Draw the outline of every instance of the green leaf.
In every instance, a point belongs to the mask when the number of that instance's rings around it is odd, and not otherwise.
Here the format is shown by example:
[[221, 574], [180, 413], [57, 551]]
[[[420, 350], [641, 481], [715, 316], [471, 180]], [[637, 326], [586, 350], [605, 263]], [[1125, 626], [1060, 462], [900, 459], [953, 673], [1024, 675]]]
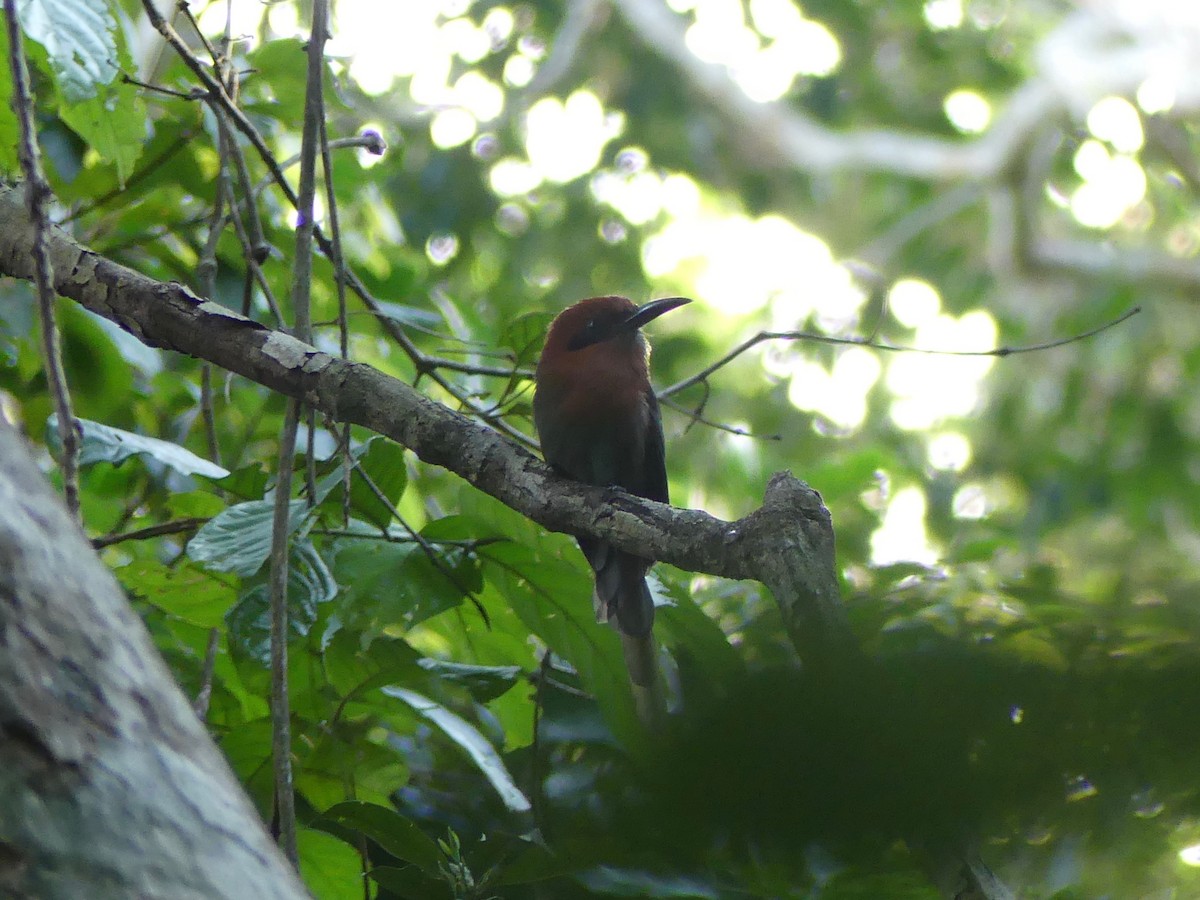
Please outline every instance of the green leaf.
[[[248, 577], [258, 572], [270, 553], [274, 505], [274, 500], [259, 500], [238, 504], [228, 508], [204, 525], [188, 543], [187, 550], [188, 557], [216, 571], [229, 572]], [[290, 500], [289, 504], [288, 523], [289, 534], [293, 534], [304, 525], [309, 515], [309, 508], [303, 500]]]
[[452, 894], [445, 881], [427, 876], [414, 865], [406, 868], [382, 866], [373, 868], [369, 872], [370, 878], [391, 894], [406, 900], [452, 900]]
[[557, 842], [553, 850], [538, 844], [530, 844], [518, 853], [512, 861], [501, 869], [492, 883], [498, 886], [527, 884], [576, 873], [583, 867], [594, 865], [596, 858], [596, 848], [593, 843], [582, 847], [570, 846], [562, 847]]
[[146, 136], [145, 126], [146, 116], [144, 104], [132, 85], [115, 84], [100, 86], [98, 95], [78, 102], [61, 104], [59, 112], [60, 118], [105, 160], [115, 165], [119, 183], [124, 184], [134, 172], [136, 164], [141, 155]]
[[549, 326], [554, 317], [554, 313], [538, 311], [516, 317], [502, 329], [497, 341], [498, 346], [513, 350], [513, 366], [521, 368], [529, 366], [536, 361]]
[[353, 510], [380, 528], [386, 527], [393, 517], [391, 509], [376, 494], [361, 475], [366, 475], [394, 507], [398, 504], [407, 483], [407, 474], [404, 448], [386, 438], [376, 437], [368, 441], [364, 452], [358, 459], [358, 466], [351, 479], [351, 506]]
[[384, 636], [377, 638], [364, 648], [359, 637], [344, 630], [337, 632], [328, 643], [324, 651], [325, 670], [330, 684], [343, 699], [359, 697], [374, 688], [396, 683], [405, 684], [424, 683], [424, 670], [419, 667], [420, 657], [412, 647], [403, 640]]
[[222, 490], [246, 500], [256, 500], [263, 497], [270, 479], [266, 469], [261, 462], [253, 462], [235, 470], [221, 480], [219, 485]]
[[9, 46], [7, 28], [0, 28], [0, 55], [5, 61], [5, 68], [0, 80], [0, 173], [8, 173], [15, 172], [19, 165], [17, 146], [20, 139], [20, 126], [12, 105], [13, 91], [13, 83], [9, 66]]
[[187, 563], [169, 566], [152, 559], [142, 559], [116, 569], [115, 573], [128, 592], [145, 600], [163, 611], [199, 626], [219, 627], [238, 597], [235, 590], [213, 575]]
[[[331, 598], [334, 585], [318, 555], [310, 548], [301, 547], [294, 548], [289, 560], [288, 575], [288, 621], [290, 634], [295, 637], [306, 637], [317, 619], [317, 605]], [[231, 650], [266, 666], [270, 661], [270, 596], [268, 583], [260, 583], [249, 588], [226, 615]]]
[[635, 743], [643, 732], [637, 721], [619, 638], [613, 628], [596, 623], [591, 601], [592, 582], [584, 564], [569, 561], [553, 552], [571, 553], [564, 538], [544, 536], [538, 551], [517, 543], [493, 544], [481, 551], [484, 558], [497, 564], [487, 566], [488, 577], [495, 582], [518, 617], [558, 655], [572, 664], [579, 673], [588, 692], [595, 696], [605, 720], [614, 735], [625, 743]]
[[412, 863], [432, 875], [436, 875], [441, 855], [435, 843], [411, 821], [390, 808], [356, 801], [345, 801], [327, 810], [322, 817], [343, 826], [359, 831], [396, 858]]
[[505, 693], [520, 680], [522, 673], [521, 666], [495, 666], [467, 664], [428, 658], [423, 658], [418, 663], [421, 668], [445, 680], [463, 684], [477, 702], [485, 703]]
[[363, 861], [355, 848], [326, 832], [305, 828], [297, 833], [297, 845], [301, 874], [305, 884], [315, 896], [324, 900], [363, 900]]
[[741, 657], [717, 624], [697, 606], [684, 586], [669, 578], [663, 576], [660, 580], [664, 590], [675, 602], [658, 608], [655, 631], [668, 640], [678, 656], [689, 656], [697, 663], [693, 668], [703, 674], [715, 689], [744, 676], [745, 666]]
[[[90, 465], [99, 462], [107, 462], [118, 465], [131, 456], [140, 455], [149, 457], [184, 475], [199, 475], [220, 480], [230, 474], [226, 469], [193, 453], [180, 445], [167, 441], [137, 434], [85, 419], [77, 419], [83, 437], [79, 461], [81, 465]], [[60, 446], [58, 440], [57, 415], [51, 415], [47, 421], [47, 443], [56, 448]]]
[[527, 813], [532, 809], [531, 804], [516, 784], [500, 756], [492, 746], [475, 727], [443, 706], [414, 691], [399, 687], [384, 687], [384, 693], [403, 701], [438, 727], [467, 753], [491, 784], [507, 808], [515, 813]]
[[27, 37], [45, 47], [54, 78], [61, 96], [69, 103], [78, 103], [96, 97], [100, 88], [111, 83], [118, 73], [116, 33], [116, 24], [105, 0], [25, 0], [20, 6], [19, 14], [23, 30]]
[[409, 627], [455, 606], [462, 600], [463, 592], [459, 585], [470, 587], [469, 578], [475, 572], [460, 554], [444, 554], [440, 559], [444, 568], [454, 576], [455, 582], [431, 562], [422, 549], [412, 543], [397, 543], [375, 539], [342, 539], [337, 542], [334, 570], [337, 581], [341, 586], [341, 616], [344, 624], [365, 627], [369, 624], [377, 628], [396, 623]]

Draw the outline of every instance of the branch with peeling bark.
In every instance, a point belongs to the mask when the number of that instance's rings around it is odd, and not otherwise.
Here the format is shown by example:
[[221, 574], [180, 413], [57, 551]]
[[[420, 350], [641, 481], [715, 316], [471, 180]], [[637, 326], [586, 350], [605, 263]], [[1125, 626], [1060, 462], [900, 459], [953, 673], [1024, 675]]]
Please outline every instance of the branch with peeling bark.
[[[763, 507], [736, 522], [725, 522], [699, 511], [679, 509], [563, 479], [536, 458], [489, 427], [462, 416], [370, 366], [339, 359], [197, 296], [180, 284], [157, 282], [81, 247], [57, 229], [49, 237], [58, 292], [124, 328], [148, 345], [198, 357], [316, 408], [334, 421], [360, 425], [398, 441], [427, 463], [442, 466], [551, 530], [602, 538], [623, 549], [643, 553], [685, 569], [736, 579], [754, 578], [768, 586], [780, 604], [791, 637], [811, 665], [844, 661], [854, 642], [839, 600], [830, 518], [817, 493], [787, 474], [772, 480]], [[32, 230], [19, 189], [0, 190], [0, 273], [29, 279]]]
[[[493, 430], [455, 412], [369, 366], [340, 359], [196, 296], [182, 285], [156, 281], [83, 248], [57, 228], [48, 235], [58, 292], [129, 331], [148, 345], [201, 358], [287, 396], [305, 401], [335, 421], [360, 425], [396, 440], [429, 464], [444, 467], [550, 530], [591, 536], [685, 569], [729, 578], [759, 580], [774, 594], [790, 637], [811, 671], [833, 678], [861, 657], [840, 602], [831, 518], [817, 493], [787, 473], [776, 474], [768, 486], [762, 507], [731, 523], [696, 510], [677, 509], [614, 490], [583, 485], [560, 477], [518, 445]], [[20, 189], [0, 188], [0, 274], [30, 279], [32, 231]], [[989, 871], [975, 855], [946, 851], [952, 867], [969, 886], [960, 896], [1007, 897], [1005, 889], [986, 886], [974, 873]]]

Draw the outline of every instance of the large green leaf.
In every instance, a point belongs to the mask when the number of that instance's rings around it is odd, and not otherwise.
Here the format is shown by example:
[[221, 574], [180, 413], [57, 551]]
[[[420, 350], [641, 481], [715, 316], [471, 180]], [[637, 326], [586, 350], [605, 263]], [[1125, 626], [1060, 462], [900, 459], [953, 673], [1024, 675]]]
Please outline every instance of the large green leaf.
[[492, 785], [507, 808], [516, 813], [528, 813], [532, 808], [530, 802], [516, 784], [503, 761], [489, 741], [472, 725], [445, 707], [414, 691], [398, 687], [388, 687], [383, 689], [387, 695], [402, 700], [423, 716], [439, 727], [442, 731], [464, 750]]
[[[392, 509], [399, 503], [407, 482], [405, 451], [403, 447], [385, 438], [377, 437], [369, 441], [363, 453], [358, 458], [358, 465], [351, 479], [351, 507], [355, 512], [380, 528], [386, 527], [393, 517]], [[365, 480], [363, 476], [367, 477], [390, 504], [384, 502]]]
[[[335, 587], [318, 554], [309, 546], [302, 544], [293, 548], [289, 561], [287, 598], [289, 631], [293, 637], [306, 637], [317, 620], [317, 605], [331, 599]], [[265, 667], [270, 659], [270, 630], [271, 621], [269, 584], [263, 580], [248, 589], [226, 615], [231, 650], [244, 657], [255, 660]]]
[[144, 599], [165, 612], [197, 625], [215, 627], [222, 624], [226, 615], [237, 599], [236, 589], [220, 578], [185, 560], [182, 564], [166, 565], [155, 559], [139, 559], [126, 566], [118, 567], [115, 572], [125, 589], [133, 595]]
[[133, 85], [118, 83], [99, 87], [97, 95], [75, 102], [64, 102], [59, 110], [61, 119], [105, 160], [115, 165], [119, 182], [123, 183], [132, 175], [145, 143], [145, 106]]
[[[247, 577], [256, 573], [270, 554], [274, 508], [274, 500], [258, 500], [237, 504], [225, 510], [205, 524], [188, 543], [187, 552], [190, 558], [216, 571], [229, 572]], [[288, 532], [292, 535], [305, 524], [311, 511], [303, 500], [291, 500], [288, 506]]]
[[491, 544], [480, 553], [492, 564], [487, 567], [488, 577], [496, 583], [513, 609], [528, 628], [579, 672], [585, 687], [596, 699], [607, 723], [617, 737], [630, 745], [636, 744], [642, 733], [636, 717], [619, 639], [614, 629], [596, 622], [591, 602], [592, 581], [583, 564], [561, 558], [554, 550], [572, 553], [565, 540], [555, 537], [543, 539], [544, 548], [537, 550], [514, 543]]
[[[167, 466], [184, 475], [200, 475], [215, 479], [224, 478], [230, 474], [226, 469], [197, 455], [175, 443], [134, 433], [86, 419], [76, 419], [83, 438], [79, 458], [80, 465], [109, 462], [117, 466], [132, 455], [143, 455]], [[57, 415], [51, 415], [47, 421], [47, 441], [53, 446], [58, 446]]]
[[357, 850], [340, 839], [325, 832], [303, 827], [297, 833], [297, 844], [301, 874], [307, 887], [321, 900], [363, 900], [363, 864]]
[[393, 623], [411, 627], [460, 603], [466, 589], [471, 589], [479, 577], [474, 565], [457, 550], [445, 552], [434, 546], [430, 551], [438, 556], [436, 565], [424, 549], [412, 542], [400, 543], [370, 538], [338, 540], [334, 563], [335, 576], [342, 589], [339, 600], [340, 616], [343, 624], [378, 629]]
[[443, 679], [462, 684], [467, 687], [477, 702], [485, 703], [503, 694], [519, 681], [522, 674], [521, 666], [496, 666], [458, 663], [449, 661], [426, 658], [419, 661], [421, 668]]
[[345, 801], [325, 811], [322, 817], [339, 825], [359, 831], [396, 858], [413, 863], [429, 874], [436, 876], [441, 855], [436, 843], [423, 832], [411, 821], [392, 809], [374, 804], [352, 801]]
[[111, 83], [117, 76], [117, 59], [116, 24], [106, 0], [23, 0], [18, 5], [18, 12], [25, 35], [45, 48], [58, 87], [64, 99], [72, 105], [96, 97], [100, 88]]

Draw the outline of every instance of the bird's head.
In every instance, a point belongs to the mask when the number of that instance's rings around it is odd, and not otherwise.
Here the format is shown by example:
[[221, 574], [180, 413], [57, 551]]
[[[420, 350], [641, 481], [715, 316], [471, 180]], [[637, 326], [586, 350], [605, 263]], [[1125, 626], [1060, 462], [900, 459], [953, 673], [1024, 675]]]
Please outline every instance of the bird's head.
[[690, 302], [689, 299], [677, 297], [654, 300], [638, 306], [627, 298], [616, 296], [605, 296], [582, 300], [565, 310], [552, 322], [542, 356], [575, 353], [622, 337], [635, 335], [641, 327], [663, 314]]

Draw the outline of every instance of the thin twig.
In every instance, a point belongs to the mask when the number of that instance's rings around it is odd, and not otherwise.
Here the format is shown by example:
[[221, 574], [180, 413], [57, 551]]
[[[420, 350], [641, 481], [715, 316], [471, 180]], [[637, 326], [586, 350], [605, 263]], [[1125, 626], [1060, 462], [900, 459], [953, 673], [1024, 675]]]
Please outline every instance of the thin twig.
[[[280, 840], [284, 852], [294, 865], [298, 865], [296, 813], [292, 779], [290, 717], [288, 706], [287, 643], [289, 634], [288, 615], [288, 563], [290, 495], [300, 409], [299, 401], [289, 400], [283, 430], [274, 510], [271, 557], [271, 623], [272, 705], [275, 784]], [[327, 34], [327, 0], [314, 0], [308, 52], [307, 81], [302, 139], [300, 188], [297, 204], [299, 217], [292, 285], [294, 332], [301, 341], [311, 342], [311, 318], [310, 307], [312, 263], [313, 216], [318, 123], [322, 114], [321, 92], [324, 67], [323, 51]]]
[[[358, 135], [328, 140], [328, 146], [329, 150], [340, 149], [364, 149], [373, 155], [380, 156], [386, 151], [386, 144], [378, 133], [368, 129]], [[256, 198], [275, 182], [274, 177], [269, 175], [256, 182], [253, 193]], [[297, 165], [301, 160], [300, 154], [296, 154], [279, 162], [279, 168], [284, 171]], [[325, 124], [324, 119], [321, 124], [324, 131]]]
[[490, 618], [476, 594], [462, 583], [456, 574], [439, 555], [433, 545], [427, 539], [408, 524], [393, 503], [361, 466], [355, 461], [354, 473], [359, 476], [376, 497], [385, 505], [391, 515], [408, 535], [411, 540], [415, 542], [436, 570], [457, 590], [470, 600], [483, 620], [485, 627], [491, 628]]
[[194, 703], [195, 712], [202, 722], [207, 720], [211, 697], [216, 655], [220, 634], [220, 628], [212, 627], [209, 632], [205, 656], [201, 672], [201, 684]]
[[1133, 307], [1118, 317], [1095, 328], [1072, 336], [1029, 345], [1006, 346], [980, 351], [957, 350], [945, 350], [883, 343], [862, 338], [832, 336], [807, 332], [761, 332], [744, 341], [716, 362], [697, 373], [659, 392], [657, 397], [664, 399], [703, 381], [743, 353], [761, 343], [772, 340], [801, 340], [841, 346], [858, 346], [882, 351], [956, 357], [995, 357], [1002, 358], [1012, 355], [1043, 351], [1067, 345], [1093, 337], [1126, 321], [1141, 312], [1141, 307]]
[[209, 520], [204, 517], [190, 517], [171, 521], [128, 532], [114, 533], [91, 539], [91, 544], [94, 549], [98, 550], [124, 542], [146, 540], [169, 535], [184, 533], [196, 530]]
[[[337, 321], [340, 355], [349, 360], [349, 334], [346, 289], [346, 272], [341, 240], [341, 233], [338, 206], [335, 190], [331, 143], [328, 136], [325, 116], [321, 116], [319, 123], [319, 136], [324, 182], [325, 204], [329, 216], [331, 246], [338, 308]], [[339, 442], [340, 447], [343, 489], [342, 510], [344, 524], [348, 524], [350, 519], [352, 457], [350, 452], [351, 428], [349, 424], [343, 424]]]
[[65, 503], [73, 518], [81, 524], [78, 472], [79, 440], [62, 358], [61, 338], [56, 321], [54, 277], [47, 241], [50, 226], [47, 209], [52, 193], [41, 166], [33, 115], [33, 100], [24, 53], [23, 38], [15, 0], [4, 0], [13, 88], [12, 105], [18, 117], [20, 132], [19, 156], [26, 183], [26, 201], [34, 231], [32, 248], [46, 376], [54, 402], [61, 448], [60, 466], [63, 480]]
[[[219, 131], [218, 150], [218, 176], [216, 182], [216, 194], [205, 243], [196, 266], [197, 277], [202, 295], [211, 299], [216, 297], [217, 249], [226, 221], [226, 203], [232, 211], [233, 200], [228, 172], [229, 164], [228, 142], [224, 137], [224, 132]], [[217, 437], [213, 397], [211, 363], [202, 363], [201, 370], [200, 410], [210, 460], [220, 464], [220, 451]], [[214, 109], [214, 114], [219, 116], [220, 112]]]
[[660, 401], [662, 405], [675, 410], [687, 416], [692, 420], [687, 427], [690, 428], [692, 424], [698, 423], [739, 437], [746, 437], [754, 439], [776, 441], [781, 440], [781, 434], [759, 434], [737, 427], [713, 421], [705, 417], [702, 412], [702, 407], [689, 409], [669, 398], [663, 397]]
[[194, 89], [187, 92], [148, 83], [126, 73], [121, 73], [121, 82], [143, 89], [151, 93], [184, 100], [196, 100], [201, 98], [201, 94]]
[[291, 737], [288, 689], [288, 604], [290, 497], [298, 425], [299, 401], [289, 399], [280, 438], [280, 455], [277, 474], [270, 558], [270, 639], [272, 744], [275, 793], [279, 840], [284, 853], [294, 865], [298, 865], [291, 751]]

